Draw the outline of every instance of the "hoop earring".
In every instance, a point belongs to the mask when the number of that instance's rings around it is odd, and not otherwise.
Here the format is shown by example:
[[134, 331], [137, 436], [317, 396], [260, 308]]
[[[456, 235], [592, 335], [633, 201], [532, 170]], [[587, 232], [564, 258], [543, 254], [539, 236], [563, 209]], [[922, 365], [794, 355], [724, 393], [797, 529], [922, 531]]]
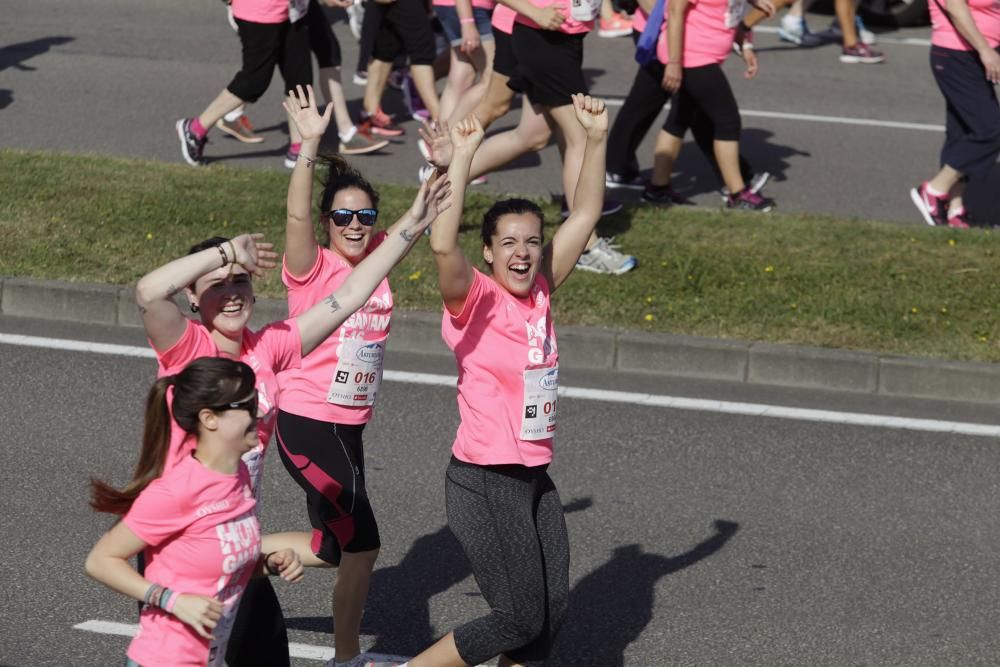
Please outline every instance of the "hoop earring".
[[192, 303], [188, 305], [192, 313], [197, 313], [199, 312], [199, 308], [197, 304]]
[[252, 303], [254, 303], [255, 304], [257, 299], [256, 298], [255, 294], [253, 297], [252, 295]]

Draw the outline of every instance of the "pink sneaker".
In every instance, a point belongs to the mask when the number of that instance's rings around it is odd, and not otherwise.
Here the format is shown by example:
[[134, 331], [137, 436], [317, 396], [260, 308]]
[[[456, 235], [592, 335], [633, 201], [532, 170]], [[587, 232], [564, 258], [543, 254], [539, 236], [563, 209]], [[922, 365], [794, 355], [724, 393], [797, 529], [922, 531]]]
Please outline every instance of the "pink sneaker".
[[950, 197], [933, 195], [927, 189], [928, 183], [924, 182], [919, 187], [910, 189], [911, 199], [920, 212], [926, 223], [931, 226], [935, 226], [948, 224], [948, 217], [947, 213]]
[[970, 227], [964, 207], [963, 207], [953, 211], [949, 211], [947, 218], [947, 226], [951, 228], [960, 229], [969, 229]]

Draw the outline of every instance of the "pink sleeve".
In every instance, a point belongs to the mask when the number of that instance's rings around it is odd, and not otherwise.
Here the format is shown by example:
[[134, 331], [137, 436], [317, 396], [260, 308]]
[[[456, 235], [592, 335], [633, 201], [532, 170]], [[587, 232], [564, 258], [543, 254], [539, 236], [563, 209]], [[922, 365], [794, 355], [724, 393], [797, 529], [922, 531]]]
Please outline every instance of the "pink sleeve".
[[215, 346], [207, 337], [207, 333], [200, 323], [188, 320], [185, 330], [181, 337], [173, 346], [163, 351], [156, 351], [160, 368], [160, 376], [175, 374], [179, 372], [189, 363], [193, 360], [203, 356], [216, 356]]
[[163, 477], [155, 480], [141, 492], [123, 519], [123, 523], [145, 543], [151, 546], [157, 546], [176, 534], [184, 530], [190, 523], [190, 515], [187, 511], [185, 494], [175, 492]]
[[273, 373], [279, 373], [286, 370], [300, 368], [302, 357], [301, 353], [302, 345], [301, 336], [297, 320], [293, 318], [287, 320], [270, 323], [259, 331], [260, 343], [266, 347], [272, 360]]
[[[474, 267], [473, 272], [474, 276], [473, 281], [465, 300], [462, 311], [457, 315], [450, 315], [451, 323], [457, 328], [463, 327], [468, 323], [472, 312], [483, 297], [484, 293], [488, 291], [488, 285], [484, 284], [490, 279]], [[447, 308], [445, 308], [446, 315], [448, 313]]]

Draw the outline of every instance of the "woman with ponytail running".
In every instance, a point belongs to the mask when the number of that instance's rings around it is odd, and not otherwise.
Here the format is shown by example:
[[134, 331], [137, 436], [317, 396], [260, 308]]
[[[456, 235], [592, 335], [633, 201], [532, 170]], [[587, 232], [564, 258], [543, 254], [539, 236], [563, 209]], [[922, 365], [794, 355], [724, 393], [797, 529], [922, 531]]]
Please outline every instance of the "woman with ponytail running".
[[[148, 394], [141, 455], [133, 478], [121, 491], [95, 479], [92, 483], [92, 508], [123, 517], [94, 547], [85, 561], [88, 575], [114, 590], [143, 603], [138, 633], [129, 646], [127, 665], [223, 665], [226, 645], [242, 594], [251, 577], [278, 574], [289, 582], [302, 578], [302, 565], [293, 549], [274, 547], [260, 535], [249, 471], [241, 457], [257, 445], [258, 397], [254, 372], [245, 363], [221, 358], [197, 359], [178, 374], [161, 377]], [[193, 450], [167, 469], [168, 450], [175, 425], [194, 440]], [[127, 560], [143, 550], [146, 564], [144, 575], [134, 570]]]

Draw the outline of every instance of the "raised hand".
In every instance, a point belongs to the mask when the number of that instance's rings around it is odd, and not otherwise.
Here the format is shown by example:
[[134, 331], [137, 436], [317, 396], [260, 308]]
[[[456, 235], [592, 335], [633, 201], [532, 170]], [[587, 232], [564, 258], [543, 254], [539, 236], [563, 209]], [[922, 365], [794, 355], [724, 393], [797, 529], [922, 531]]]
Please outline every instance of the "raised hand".
[[222, 603], [214, 598], [200, 595], [188, 594], [179, 594], [171, 613], [179, 619], [193, 628], [202, 638], [213, 639], [211, 632], [215, 627], [222, 615], [223, 609]]
[[409, 219], [409, 224], [400, 232], [405, 240], [409, 241], [422, 232], [441, 214], [449, 208], [452, 204], [450, 181], [444, 176], [436, 174], [422, 184], [406, 217]]
[[445, 120], [430, 124], [426, 122], [418, 130], [421, 137], [429, 149], [431, 154], [429, 162], [440, 170], [447, 170], [452, 158], [453, 148], [449, 134], [449, 126]]
[[273, 243], [263, 242], [264, 234], [254, 234], [243, 234], [222, 245], [224, 251], [229, 251], [228, 245], [231, 245], [236, 257], [231, 260], [235, 264], [240, 264], [250, 273], [261, 278], [264, 274], [264, 270], [274, 268], [277, 264], [278, 253], [273, 252]]
[[270, 571], [279, 573], [280, 577], [286, 581], [291, 582], [297, 582], [302, 579], [304, 572], [304, 568], [298, 555], [293, 549], [285, 548], [268, 554], [266, 558], [266, 565]]
[[554, 4], [543, 7], [536, 7], [529, 18], [539, 25], [539, 27], [545, 30], [555, 31], [560, 29], [561, 25], [565, 22], [566, 17]]
[[607, 134], [609, 122], [605, 102], [601, 99], [582, 94], [573, 94], [572, 99], [577, 118], [589, 137], [599, 138]]
[[295, 91], [288, 91], [287, 98], [283, 101], [283, 105], [290, 118], [298, 129], [304, 141], [321, 138], [328, 127], [332, 114], [332, 104], [328, 104], [322, 115], [317, 105], [312, 85], [307, 85], [304, 92], [301, 86], [297, 86]]
[[452, 127], [449, 134], [454, 153], [459, 153], [471, 157], [482, 142], [484, 135], [484, 129], [475, 114], [471, 114]]

